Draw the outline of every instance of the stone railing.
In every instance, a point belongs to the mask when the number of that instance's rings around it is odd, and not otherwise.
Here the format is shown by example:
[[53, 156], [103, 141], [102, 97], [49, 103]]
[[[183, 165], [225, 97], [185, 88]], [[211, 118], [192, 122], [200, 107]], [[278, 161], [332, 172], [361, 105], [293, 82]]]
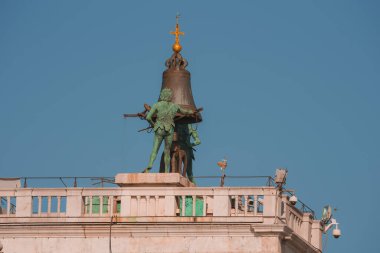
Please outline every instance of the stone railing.
[[[303, 223], [303, 215], [300, 211], [293, 207], [288, 204], [287, 204], [286, 220], [289, 227], [296, 233], [301, 231]], [[306, 213], [306, 217], [308, 217], [311, 215]]]
[[15, 216], [16, 210], [16, 198], [10, 194], [6, 194], [5, 192], [4, 196], [0, 196], [0, 215], [9, 217], [11, 216]]
[[314, 214], [311, 210], [310, 212], [304, 211], [304, 212], [292, 205], [288, 200], [285, 195], [282, 199], [281, 203], [279, 219], [280, 220], [293, 230], [293, 232], [299, 236], [304, 240], [310, 243], [316, 247], [316, 248], [320, 248], [322, 244], [320, 238], [322, 238], [321, 233], [322, 233], [321, 229], [320, 220], [314, 220]]
[[129, 188], [52, 188], [34, 188], [0, 189], [0, 194], [2, 202], [0, 217], [8, 216], [41, 218], [46, 217], [104, 217], [115, 215], [122, 217], [219, 217], [223, 216], [238, 217], [255, 217], [274, 216], [273, 205], [275, 198], [275, 191], [274, 187], [252, 188], [219, 188], [203, 188], [199, 187], [193, 188], [167, 187], [133, 187]]
[[319, 221], [315, 220], [311, 213], [303, 212], [290, 204], [286, 197], [277, 197], [278, 191], [273, 187], [175, 187], [122, 187], [118, 188], [28, 188], [0, 189], [1, 204], [0, 215], [0, 222], [6, 223], [10, 221], [26, 223], [41, 222], [45, 223], [54, 222], [110, 222], [111, 218], [119, 222], [222, 222], [226, 223], [247, 222], [254, 224], [283, 224], [288, 226], [294, 233], [304, 240], [318, 247], [321, 245], [321, 233]]

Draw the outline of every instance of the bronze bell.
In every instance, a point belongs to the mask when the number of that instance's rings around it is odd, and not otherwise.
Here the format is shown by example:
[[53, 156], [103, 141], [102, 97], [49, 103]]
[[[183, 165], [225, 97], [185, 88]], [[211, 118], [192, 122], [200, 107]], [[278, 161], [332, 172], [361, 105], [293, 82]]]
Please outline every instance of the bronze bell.
[[[165, 88], [170, 88], [172, 91], [172, 102], [181, 106], [186, 109], [197, 110], [192, 93], [190, 78], [190, 72], [185, 69], [188, 64], [186, 60], [182, 57], [180, 53], [175, 52], [166, 62], [167, 69], [163, 72], [163, 77], [161, 90]], [[201, 113], [196, 113], [195, 115], [191, 115], [179, 117], [175, 119], [176, 123], [182, 123], [186, 124], [193, 123], [197, 123], [202, 121]]]

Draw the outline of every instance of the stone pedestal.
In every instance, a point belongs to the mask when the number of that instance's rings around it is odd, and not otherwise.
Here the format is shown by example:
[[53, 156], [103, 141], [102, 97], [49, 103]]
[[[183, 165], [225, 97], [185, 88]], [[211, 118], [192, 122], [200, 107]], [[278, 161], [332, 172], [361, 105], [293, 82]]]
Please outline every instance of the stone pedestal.
[[115, 176], [115, 183], [121, 187], [194, 187], [195, 185], [186, 178], [182, 176], [178, 173], [120, 173]]

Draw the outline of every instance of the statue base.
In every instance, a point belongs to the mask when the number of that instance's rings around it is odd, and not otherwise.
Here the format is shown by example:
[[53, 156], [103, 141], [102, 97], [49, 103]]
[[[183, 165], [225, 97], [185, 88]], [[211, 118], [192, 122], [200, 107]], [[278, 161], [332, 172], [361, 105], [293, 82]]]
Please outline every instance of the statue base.
[[123, 187], [195, 187], [195, 184], [189, 181], [189, 180], [178, 173], [120, 173], [115, 176], [115, 182], [118, 186]]

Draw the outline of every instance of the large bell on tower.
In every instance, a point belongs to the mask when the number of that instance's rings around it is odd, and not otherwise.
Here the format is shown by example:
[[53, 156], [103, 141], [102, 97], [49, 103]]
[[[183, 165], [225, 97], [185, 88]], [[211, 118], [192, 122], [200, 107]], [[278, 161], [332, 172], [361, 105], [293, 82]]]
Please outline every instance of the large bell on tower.
[[[191, 79], [190, 72], [185, 69], [187, 62], [179, 53], [174, 53], [172, 57], [166, 61], [167, 69], [163, 73], [162, 85], [161, 89], [168, 88], [172, 90], [172, 102], [179, 105], [185, 109], [189, 109], [195, 111], [197, 110], [194, 100], [191, 87]], [[183, 117], [176, 120], [177, 123], [196, 123], [202, 121], [200, 113], [196, 113], [198, 114]]]
[[[174, 52], [172, 56], [167, 60], [165, 64], [167, 68], [163, 73], [162, 85], [161, 89], [168, 88], [172, 90], [172, 102], [179, 105], [185, 109], [189, 109], [195, 111], [197, 110], [194, 100], [191, 87], [191, 81], [190, 72], [186, 68], [188, 64], [185, 58], [184, 59], [180, 53], [182, 48], [179, 42], [179, 35], [184, 35], [184, 33], [179, 30], [178, 20], [177, 18], [176, 31], [170, 33], [175, 35], [176, 39], [174, 44], [172, 48]], [[187, 123], [185, 124], [201, 122], [202, 120], [201, 114], [199, 112], [193, 115], [182, 115], [175, 118], [175, 123]]]

